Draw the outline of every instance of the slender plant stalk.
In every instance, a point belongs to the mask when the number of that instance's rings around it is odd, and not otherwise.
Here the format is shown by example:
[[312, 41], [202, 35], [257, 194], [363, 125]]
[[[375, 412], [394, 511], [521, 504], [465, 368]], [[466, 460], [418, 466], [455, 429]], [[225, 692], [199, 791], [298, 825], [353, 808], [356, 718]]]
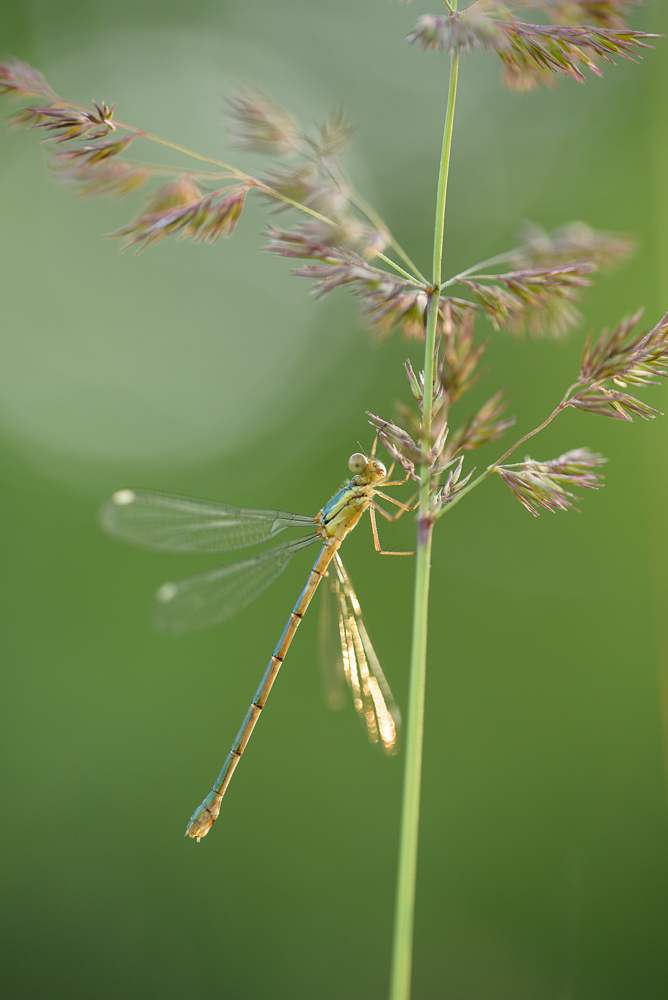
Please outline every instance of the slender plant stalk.
[[428, 606], [433, 518], [430, 503], [430, 472], [431, 416], [436, 334], [438, 314], [446, 198], [453, 128], [458, 71], [458, 54], [455, 50], [451, 62], [450, 81], [438, 182], [433, 259], [433, 286], [437, 291], [431, 295], [425, 341], [424, 390], [422, 405], [422, 463], [420, 467], [420, 489], [414, 606], [405, 761], [390, 994], [390, 1000], [410, 1000], [419, 822], [426, 672]]
[[412, 275], [403, 269], [383, 253], [377, 250], [375, 253], [375, 257], [383, 260], [391, 266], [396, 271], [417, 287], [421, 287], [421, 283]]

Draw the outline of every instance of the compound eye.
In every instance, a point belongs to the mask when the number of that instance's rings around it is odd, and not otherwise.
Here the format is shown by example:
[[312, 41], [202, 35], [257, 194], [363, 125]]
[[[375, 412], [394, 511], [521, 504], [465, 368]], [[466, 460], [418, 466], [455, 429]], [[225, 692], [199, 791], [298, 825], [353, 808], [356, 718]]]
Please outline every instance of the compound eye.
[[363, 453], [355, 453], [350, 458], [348, 464], [350, 471], [356, 474], [362, 474], [366, 469], [368, 465], [368, 459]]

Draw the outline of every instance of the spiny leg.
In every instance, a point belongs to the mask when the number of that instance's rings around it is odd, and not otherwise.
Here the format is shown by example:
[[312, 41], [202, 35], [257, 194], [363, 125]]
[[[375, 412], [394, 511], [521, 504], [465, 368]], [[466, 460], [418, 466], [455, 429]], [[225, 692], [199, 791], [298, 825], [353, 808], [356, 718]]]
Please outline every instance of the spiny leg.
[[395, 555], [399, 556], [404, 555], [410, 556], [416, 553], [412, 551], [389, 551], [381, 549], [378, 533], [375, 515], [375, 510], [379, 510], [385, 516], [390, 520], [396, 520], [371, 500], [369, 509], [375, 548], [378, 554], [382, 554]]
[[[400, 509], [396, 514], [392, 515], [382, 509], [379, 505], [374, 503], [375, 508], [389, 521], [396, 521], [406, 512], [410, 512], [416, 509], [418, 503], [410, 504], [405, 504], [386, 494], [379, 490], [375, 490], [374, 495], [380, 496], [387, 501], [392, 503]], [[411, 500], [415, 499], [416, 494]]]
[[410, 471], [406, 471], [405, 477], [401, 480], [390, 480], [390, 475], [391, 477], [396, 462], [393, 462], [384, 479], [382, 485], [387, 486], [397, 486], [404, 485], [408, 480], [410, 476]]

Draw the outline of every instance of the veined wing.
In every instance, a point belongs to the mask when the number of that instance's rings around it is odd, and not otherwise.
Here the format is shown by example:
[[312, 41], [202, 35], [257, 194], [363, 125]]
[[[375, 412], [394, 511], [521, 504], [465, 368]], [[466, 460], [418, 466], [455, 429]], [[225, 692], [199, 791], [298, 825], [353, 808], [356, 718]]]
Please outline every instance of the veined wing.
[[[336, 596], [343, 672], [352, 696], [354, 707], [368, 734], [370, 741], [380, 745], [388, 756], [398, 751], [398, 732], [401, 720], [399, 711], [370, 640], [363, 621], [359, 604], [349, 577], [337, 551], [333, 560], [335, 577], [332, 587]], [[341, 700], [334, 685], [329, 685], [328, 700], [332, 707], [339, 707]]]
[[156, 594], [155, 623], [159, 630], [177, 634], [185, 631], [199, 629], [223, 622], [254, 601], [284, 570], [295, 553], [319, 540], [316, 534], [282, 544], [259, 554], [252, 558], [186, 578], [178, 582], [169, 582], [162, 585]]
[[274, 537], [288, 527], [313, 527], [315, 518], [277, 510], [241, 509], [215, 501], [208, 501], [150, 490], [123, 489], [116, 492], [103, 508], [100, 515], [102, 524], [107, 531], [129, 542], [164, 551], [198, 553], [231, 551], [251, 546]]

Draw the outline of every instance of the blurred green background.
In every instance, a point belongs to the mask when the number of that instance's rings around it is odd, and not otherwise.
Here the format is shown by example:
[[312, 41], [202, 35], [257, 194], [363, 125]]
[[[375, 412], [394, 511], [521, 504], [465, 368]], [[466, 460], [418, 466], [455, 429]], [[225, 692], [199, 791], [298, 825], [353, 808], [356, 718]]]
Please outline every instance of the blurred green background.
[[[83, 202], [50, 181], [35, 134], [0, 132], [0, 501], [2, 512], [2, 933], [3, 995], [49, 998], [185, 997], [373, 998], [387, 995], [402, 759], [386, 760], [367, 747], [351, 708], [333, 715], [323, 705], [317, 664], [316, 613], [307, 617], [212, 834], [199, 846], [182, 838], [187, 820], [216, 775], [311, 561], [305, 555], [253, 606], [219, 629], [173, 640], [150, 632], [151, 594], [159, 583], [215, 564], [215, 560], [160, 556], [125, 547], [101, 534], [95, 512], [113, 489], [143, 485], [242, 504], [316, 512], [346, 477], [348, 454], [372, 441], [365, 410], [392, 417], [395, 400], [408, 397], [401, 361], [420, 363], [420, 348], [394, 338], [380, 348], [370, 342], [346, 293], [315, 303], [285, 261], [259, 252], [267, 213], [251, 204], [232, 240], [211, 247], [168, 241], [136, 258], [99, 237], [127, 221], [139, 203]], [[487, 483], [440, 523], [435, 541], [413, 997], [488, 1000], [657, 1000], [668, 988], [668, 832], [661, 694], [666, 655], [668, 424], [626, 423], [564, 414], [531, 448], [538, 459], [586, 445], [609, 457], [605, 490], [582, 497], [581, 511], [530, 518], [499, 481]], [[3, 7], [0, 48], [39, 67], [57, 91], [75, 102], [116, 101], [119, 117], [211, 156], [228, 156], [222, 114], [225, 93], [238, 81], [261, 84], [309, 124], [340, 104], [358, 126], [349, 166], [356, 181], [422, 267], [429, 266], [435, 178], [445, 100], [447, 59], [408, 48], [401, 41], [425, 7], [397, 7], [383, 0], [275, 3], [228, 0], [154, 4], [18, 0]], [[640, 65], [606, 66], [604, 78], [521, 97], [500, 89], [497, 60], [476, 56], [462, 66], [443, 271], [447, 274], [516, 244], [517, 224], [530, 218], [550, 229], [572, 219], [639, 237], [637, 257], [585, 294], [583, 326], [563, 342], [522, 342], [494, 332], [473, 405], [505, 386], [521, 434], [545, 418], [574, 376], [587, 330], [613, 325], [642, 304], [652, 325], [668, 308], [667, 44], [661, 40]], [[344, 555], [399, 705], [406, 703], [412, 576], [409, 561], [375, 558], [367, 525], [348, 540]], [[382, 532], [389, 548], [411, 547], [412, 523], [409, 517]], [[632, 27], [668, 31], [664, 4], [640, 12]], [[642, 396], [668, 410], [664, 386]], [[479, 467], [496, 458], [498, 448], [473, 456]]]

